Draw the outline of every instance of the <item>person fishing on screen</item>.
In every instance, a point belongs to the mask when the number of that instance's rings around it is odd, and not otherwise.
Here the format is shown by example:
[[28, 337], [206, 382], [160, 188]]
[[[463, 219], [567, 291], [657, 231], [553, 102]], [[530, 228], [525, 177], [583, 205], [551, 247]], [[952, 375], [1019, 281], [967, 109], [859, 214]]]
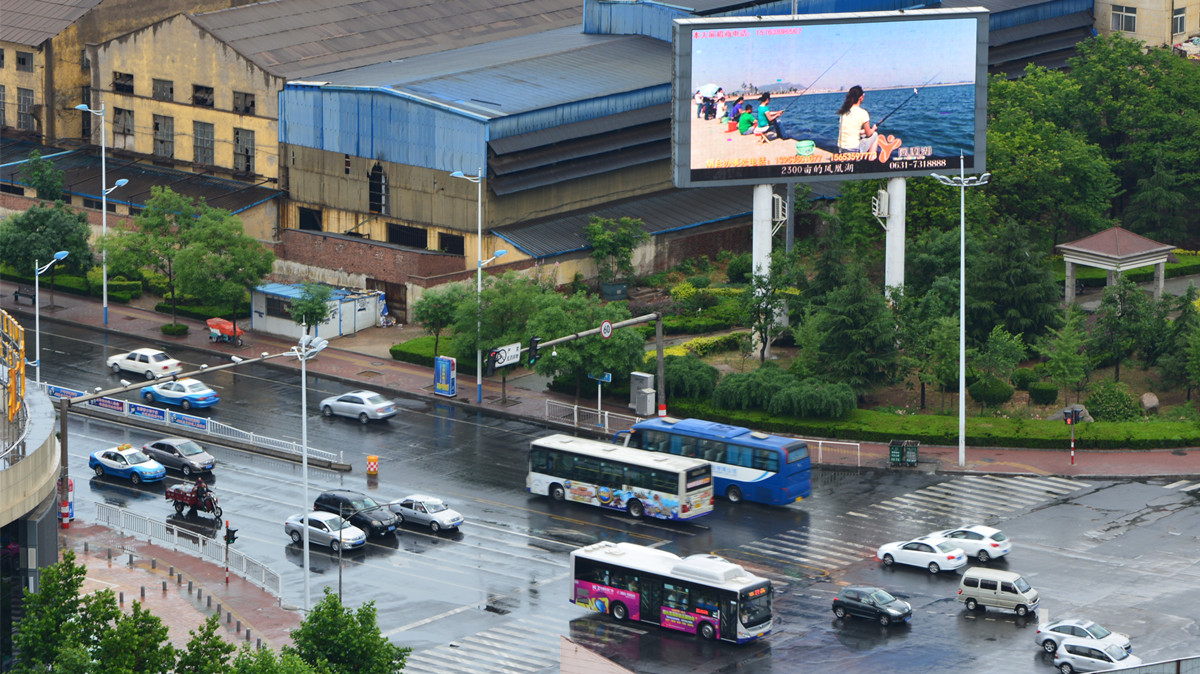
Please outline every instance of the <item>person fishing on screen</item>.
[[757, 112], [757, 129], [754, 133], [759, 136], [758, 143], [766, 143], [772, 139], [767, 136], [768, 132], [773, 132], [777, 138], [783, 137], [777, 125], [778, 118], [783, 114], [783, 110], [777, 111], [770, 110], [770, 93], [763, 93], [760, 97]]
[[843, 103], [838, 112], [840, 120], [838, 142], [840, 151], [846, 153], [870, 153], [875, 151], [879, 142], [879, 137], [876, 125], [871, 125], [869, 113], [861, 107], [865, 96], [863, 88], [855, 84], [847, 93]]

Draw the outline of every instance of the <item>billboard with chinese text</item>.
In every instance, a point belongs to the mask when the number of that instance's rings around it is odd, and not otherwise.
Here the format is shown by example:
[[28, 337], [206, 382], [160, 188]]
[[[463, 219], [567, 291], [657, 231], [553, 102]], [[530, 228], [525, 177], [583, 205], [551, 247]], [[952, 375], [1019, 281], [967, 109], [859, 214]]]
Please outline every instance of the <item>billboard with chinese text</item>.
[[673, 151], [675, 182], [680, 187], [858, 179], [919, 175], [959, 168], [960, 155], [968, 173], [984, 172], [988, 14], [984, 8], [791, 16], [676, 20], [674, 28]]

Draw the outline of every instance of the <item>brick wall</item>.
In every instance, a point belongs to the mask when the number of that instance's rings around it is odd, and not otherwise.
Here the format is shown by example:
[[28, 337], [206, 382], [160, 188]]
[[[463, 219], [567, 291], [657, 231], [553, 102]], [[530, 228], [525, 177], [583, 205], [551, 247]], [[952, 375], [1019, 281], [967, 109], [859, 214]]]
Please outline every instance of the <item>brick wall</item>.
[[281, 259], [354, 274], [363, 274], [370, 278], [397, 284], [407, 283], [411, 277], [428, 277], [464, 271], [464, 257], [442, 253], [419, 251], [373, 241], [360, 240], [350, 236], [300, 230], [290, 228], [281, 230], [281, 239], [275, 248], [277, 256]]
[[718, 250], [730, 250], [737, 254], [750, 251], [752, 242], [752, 225], [747, 219], [719, 229], [709, 228], [686, 229], [676, 232], [656, 236], [655, 249], [654, 272], [672, 268], [687, 259], [694, 259], [705, 254], [713, 261]]

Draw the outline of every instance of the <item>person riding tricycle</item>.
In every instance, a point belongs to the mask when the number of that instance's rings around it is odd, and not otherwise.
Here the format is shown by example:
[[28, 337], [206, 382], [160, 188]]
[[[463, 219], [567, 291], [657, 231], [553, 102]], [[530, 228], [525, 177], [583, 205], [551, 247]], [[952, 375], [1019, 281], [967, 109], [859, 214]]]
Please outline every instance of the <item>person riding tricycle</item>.
[[193, 512], [198, 510], [212, 513], [218, 520], [222, 515], [222, 510], [219, 506], [217, 497], [208, 487], [202, 479], [198, 478], [195, 482], [183, 482], [172, 485], [166, 489], [165, 496], [167, 500], [174, 501], [174, 506], [176, 513], [182, 515], [185, 509], [189, 509]]
[[240, 328], [236, 328], [232, 322], [226, 319], [220, 318], [209, 318], [206, 323], [210, 329], [209, 334], [210, 341], [215, 342], [220, 341], [230, 343], [236, 346], [243, 346], [242, 336], [245, 332]]

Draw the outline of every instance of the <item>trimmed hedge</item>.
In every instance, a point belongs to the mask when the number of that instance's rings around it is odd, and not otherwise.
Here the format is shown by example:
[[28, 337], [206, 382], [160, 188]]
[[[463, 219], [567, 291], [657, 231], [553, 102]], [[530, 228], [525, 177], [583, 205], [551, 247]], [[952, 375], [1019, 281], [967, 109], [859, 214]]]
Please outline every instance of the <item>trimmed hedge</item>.
[[181, 323], [177, 323], [175, 324], [164, 324], [161, 328], [162, 334], [170, 336], [186, 336], [189, 331], [189, 325]]
[[[228, 306], [212, 305], [189, 305], [181, 303], [176, 306], [176, 315], [205, 321], [210, 318], [217, 317], [227, 318], [233, 313]], [[155, 311], [169, 316], [172, 312], [171, 302], [165, 301], [155, 304]], [[251, 314], [248, 302], [244, 308], [235, 313], [238, 320], [249, 319]]]
[[1028, 386], [1031, 402], [1038, 405], [1047, 405], [1054, 404], [1058, 398], [1059, 391], [1056, 385], [1050, 382], [1032, 382]]
[[1011, 382], [1015, 389], [1020, 390], [1027, 390], [1030, 384], [1038, 380], [1038, 374], [1031, 368], [1017, 368], [1013, 373], [1011, 377]]
[[[433, 368], [435, 363], [435, 356], [434, 352], [435, 338], [429, 334], [396, 344], [389, 348], [389, 353], [394, 360], [406, 362], [425, 367]], [[457, 358], [457, 367], [459, 371], [474, 370], [475, 362], [473, 358]], [[443, 335], [440, 346], [444, 348], [448, 342], [447, 337]], [[444, 352], [437, 355], [450, 355]]]

